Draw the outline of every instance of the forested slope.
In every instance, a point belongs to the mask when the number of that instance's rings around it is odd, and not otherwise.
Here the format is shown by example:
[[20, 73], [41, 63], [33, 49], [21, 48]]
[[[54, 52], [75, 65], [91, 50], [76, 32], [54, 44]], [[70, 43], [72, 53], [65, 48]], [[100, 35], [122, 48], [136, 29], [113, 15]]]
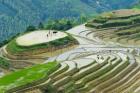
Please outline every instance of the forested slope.
[[81, 15], [87, 15], [96, 14], [101, 12], [106, 11], [123, 8], [128, 8], [132, 6], [137, 3], [138, 0], [99, 0], [101, 1], [97, 0], [0, 0], [0, 42], [1, 42], [18, 33], [24, 31], [27, 26], [32, 25], [36, 25], [40, 22], [44, 22], [48, 20], [49, 19], [71, 18], [76, 18], [80, 16]]

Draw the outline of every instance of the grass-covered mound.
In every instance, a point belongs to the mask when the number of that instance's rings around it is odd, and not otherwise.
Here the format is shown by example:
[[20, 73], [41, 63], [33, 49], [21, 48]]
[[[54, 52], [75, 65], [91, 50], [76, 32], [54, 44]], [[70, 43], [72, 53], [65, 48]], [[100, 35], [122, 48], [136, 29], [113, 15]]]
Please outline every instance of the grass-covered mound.
[[122, 26], [126, 26], [135, 24], [140, 23], [140, 11], [138, 10], [133, 10], [135, 9], [129, 10], [125, 9], [123, 10], [119, 10], [106, 13], [104, 13], [100, 15], [90, 22], [87, 23], [86, 26], [91, 27], [98, 29], [111, 27]]
[[[27, 55], [27, 52], [31, 52], [33, 54], [37, 54], [39, 52], [39, 53], [42, 52], [49, 52], [54, 50], [57, 49], [70, 46], [73, 45], [74, 45], [78, 44], [77, 40], [71, 36], [72, 35], [65, 33], [68, 35], [62, 38], [58, 38], [54, 40], [48, 42], [40, 43], [28, 46], [23, 46], [18, 44], [16, 40], [18, 39], [16, 38], [12, 40], [12, 41], [8, 43], [7, 48], [6, 48], [8, 52], [10, 52], [12, 54], [17, 54], [24, 53], [22, 54], [26, 53]], [[38, 51], [39, 49], [40, 51]], [[38, 52], [36, 52], [37, 50]]]
[[59, 66], [57, 62], [50, 62], [46, 64], [42, 64], [38, 65], [28, 68], [21, 70], [5, 76], [1, 78], [0, 79], [0, 93], [5, 93], [5, 91], [9, 91], [7, 90], [14, 88], [21, 86], [26, 86], [26, 84], [28, 85], [36, 81], [40, 80], [44, 78], [47, 79], [49, 74], [50, 74], [58, 68], [59, 68]]

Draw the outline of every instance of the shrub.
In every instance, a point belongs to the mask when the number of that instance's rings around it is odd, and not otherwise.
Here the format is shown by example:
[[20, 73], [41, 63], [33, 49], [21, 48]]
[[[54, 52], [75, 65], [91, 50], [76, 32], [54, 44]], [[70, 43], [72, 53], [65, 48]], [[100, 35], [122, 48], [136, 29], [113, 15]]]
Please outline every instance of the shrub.
[[7, 60], [1, 57], [0, 58], [0, 67], [4, 68], [5, 69], [9, 69], [10, 67], [10, 62]]

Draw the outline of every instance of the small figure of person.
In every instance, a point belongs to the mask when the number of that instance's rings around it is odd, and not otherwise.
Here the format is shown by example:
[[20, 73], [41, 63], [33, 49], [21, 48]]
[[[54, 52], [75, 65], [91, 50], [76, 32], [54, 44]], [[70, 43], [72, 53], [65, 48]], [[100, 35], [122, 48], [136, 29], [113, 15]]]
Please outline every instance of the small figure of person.
[[47, 39], [49, 35], [47, 33]]
[[99, 56], [99, 55], [97, 55], [97, 59], [101, 58]]
[[101, 59], [104, 60], [104, 57], [102, 55]]
[[49, 30], [49, 34], [50, 36], [50, 32]]

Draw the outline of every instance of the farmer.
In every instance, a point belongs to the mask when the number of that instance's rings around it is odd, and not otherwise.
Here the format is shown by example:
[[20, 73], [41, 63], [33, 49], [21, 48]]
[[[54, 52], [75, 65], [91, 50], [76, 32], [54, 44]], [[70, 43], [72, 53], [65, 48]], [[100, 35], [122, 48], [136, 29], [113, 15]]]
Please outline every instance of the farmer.
[[47, 39], [49, 35], [47, 33]]
[[99, 56], [99, 55], [97, 55], [97, 59], [101, 58]]
[[104, 60], [104, 57], [102, 55], [101, 59]]

